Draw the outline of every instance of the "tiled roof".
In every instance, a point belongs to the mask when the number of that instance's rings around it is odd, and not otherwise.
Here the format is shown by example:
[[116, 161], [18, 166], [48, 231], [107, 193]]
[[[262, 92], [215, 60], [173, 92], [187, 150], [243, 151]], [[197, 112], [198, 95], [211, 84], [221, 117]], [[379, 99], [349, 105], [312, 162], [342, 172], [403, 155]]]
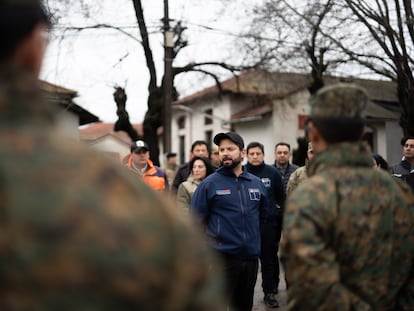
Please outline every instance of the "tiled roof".
[[[307, 88], [310, 84], [312, 80], [309, 74], [278, 72], [271, 73], [261, 70], [250, 70], [226, 80], [221, 83], [222, 88], [224, 93], [242, 93], [246, 95], [267, 95], [276, 98], [283, 98], [290, 94], [302, 89]], [[395, 83], [387, 81], [360, 79], [356, 79], [327, 76], [325, 78], [326, 84], [331, 84], [343, 81], [353, 82], [366, 88], [369, 96], [371, 100], [390, 102], [397, 102], [396, 89]], [[190, 104], [198, 99], [214, 97], [218, 95], [219, 91], [216, 85], [215, 85], [189, 95], [174, 102], [174, 104]]]
[[[92, 141], [100, 139], [108, 135], [112, 135], [129, 144], [131, 143], [131, 140], [127, 133], [123, 131], [113, 131], [114, 123], [105, 123], [102, 122], [98, 123], [93, 123], [83, 127], [79, 128], [80, 135], [80, 139], [86, 141], [84, 140]], [[132, 126], [136, 129], [139, 135], [142, 136], [143, 132], [142, 124], [133, 124]]]
[[[307, 84], [310, 79], [308, 75], [292, 73], [271, 73], [260, 70], [251, 70], [242, 73], [238, 76], [235, 76], [224, 81], [221, 84], [224, 93], [242, 93], [248, 95], [270, 95], [283, 97], [301, 87]], [[178, 104], [189, 103], [199, 99], [218, 95], [219, 91], [216, 85], [215, 85], [178, 100], [174, 103]]]
[[42, 90], [49, 92], [56, 93], [65, 94], [69, 95], [73, 97], [77, 97], [78, 95], [76, 91], [56, 85], [46, 81], [42, 80], [40, 80], [40, 85]]
[[78, 96], [76, 91], [59, 86], [46, 81], [40, 80], [40, 87], [44, 93], [46, 99], [49, 103], [60, 105], [64, 109], [70, 111], [79, 117], [79, 125], [84, 125], [89, 123], [98, 122], [100, 121], [98, 117], [87, 110], [76, 104], [73, 99]]
[[273, 110], [273, 106], [272, 102], [267, 102], [265, 104], [253, 107], [250, 107], [242, 111], [232, 115], [231, 117], [231, 121], [233, 122], [240, 121], [238, 122], [243, 121], [243, 119], [258, 117], [270, 112]]

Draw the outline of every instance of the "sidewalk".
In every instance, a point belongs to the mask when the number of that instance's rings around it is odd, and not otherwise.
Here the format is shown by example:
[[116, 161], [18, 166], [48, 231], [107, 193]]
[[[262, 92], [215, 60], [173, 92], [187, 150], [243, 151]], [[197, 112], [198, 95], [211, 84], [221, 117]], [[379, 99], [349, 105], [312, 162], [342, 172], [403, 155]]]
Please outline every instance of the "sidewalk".
[[254, 296], [253, 311], [267, 311], [271, 310], [280, 311], [287, 311], [287, 295], [285, 278], [282, 270], [280, 276], [280, 281], [278, 293], [276, 297], [281, 307], [277, 308], [267, 308], [263, 301], [263, 294], [261, 286], [262, 280], [261, 275], [260, 268], [259, 266], [259, 271], [256, 284]]

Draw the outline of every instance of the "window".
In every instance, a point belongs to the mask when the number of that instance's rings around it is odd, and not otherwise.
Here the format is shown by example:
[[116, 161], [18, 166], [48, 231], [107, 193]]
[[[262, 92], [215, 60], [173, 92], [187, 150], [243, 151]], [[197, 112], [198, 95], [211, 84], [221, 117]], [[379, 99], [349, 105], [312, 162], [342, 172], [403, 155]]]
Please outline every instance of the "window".
[[179, 136], [179, 156], [180, 164], [184, 164], [185, 162], [185, 136]]
[[185, 129], [186, 121], [186, 117], [184, 116], [180, 116], [177, 121], [178, 130], [179, 129]]
[[204, 124], [207, 125], [211, 124], [213, 123], [212, 114], [213, 116], [213, 111], [212, 109], [208, 109], [204, 111]]
[[211, 130], [207, 130], [206, 132], [205, 130], [205, 140], [210, 146], [212, 143], [213, 138], [212, 136], [213, 134]]

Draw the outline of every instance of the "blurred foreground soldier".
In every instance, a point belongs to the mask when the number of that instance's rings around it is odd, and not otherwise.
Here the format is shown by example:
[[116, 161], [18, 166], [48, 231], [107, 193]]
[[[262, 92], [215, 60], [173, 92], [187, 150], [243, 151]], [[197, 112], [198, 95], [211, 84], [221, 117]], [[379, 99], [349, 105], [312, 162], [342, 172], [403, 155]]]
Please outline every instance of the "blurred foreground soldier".
[[302, 183], [298, 187], [287, 200], [284, 222], [284, 238], [282, 242], [282, 258], [289, 286], [288, 299], [289, 310], [414, 310], [414, 304], [414, 200], [407, 185], [394, 179], [384, 170], [374, 169], [370, 150], [367, 144], [359, 140], [363, 132], [364, 124], [363, 117], [368, 98], [363, 90], [351, 84], [339, 84], [321, 89], [311, 100], [311, 112], [308, 124], [309, 134], [315, 154], [308, 168], [309, 178]]
[[37, 0], [0, 0], [0, 125], [0, 195], [1, 199], [0, 270], [0, 310], [213, 310], [222, 310], [222, 279], [209, 269], [208, 263], [214, 260], [198, 234], [170, 213], [171, 208], [143, 182], [130, 179], [127, 171], [95, 153], [57, 134], [51, 121], [55, 112], [42, 100], [37, 78], [42, 60], [49, 23], [48, 18]]

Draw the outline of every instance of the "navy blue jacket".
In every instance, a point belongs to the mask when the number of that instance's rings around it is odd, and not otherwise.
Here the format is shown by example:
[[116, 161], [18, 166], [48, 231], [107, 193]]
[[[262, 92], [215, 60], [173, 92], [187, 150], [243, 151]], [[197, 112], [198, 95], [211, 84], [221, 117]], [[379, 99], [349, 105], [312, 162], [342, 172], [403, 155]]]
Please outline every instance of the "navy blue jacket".
[[286, 169], [283, 171], [278, 165], [275, 160], [274, 167], [277, 169], [281, 175], [283, 183], [283, 188], [285, 195], [286, 193], [287, 183], [288, 183], [290, 176], [295, 170], [299, 168], [297, 165], [288, 163]]
[[251, 260], [259, 258], [260, 252], [260, 223], [266, 220], [267, 214], [266, 209], [267, 204], [266, 192], [259, 178], [245, 171], [237, 178], [230, 169], [221, 166], [216, 172], [210, 175], [204, 180], [200, 184], [193, 195], [190, 208], [190, 212], [201, 220], [206, 227], [207, 235], [212, 239], [213, 247], [220, 252], [226, 254], [234, 256], [242, 260]]
[[268, 165], [263, 162], [259, 165], [255, 166], [248, 163], [244, 166], [247, 171], [260, 178], [267, 192], [267, 197], [269, 206], [268, 211], [270, 214], [269, 216], [273, 219], [282, 217], [283, 212], [282, 207], [284, 206], [285, 196], [281, 174], [279, 172], [274, 166]]

